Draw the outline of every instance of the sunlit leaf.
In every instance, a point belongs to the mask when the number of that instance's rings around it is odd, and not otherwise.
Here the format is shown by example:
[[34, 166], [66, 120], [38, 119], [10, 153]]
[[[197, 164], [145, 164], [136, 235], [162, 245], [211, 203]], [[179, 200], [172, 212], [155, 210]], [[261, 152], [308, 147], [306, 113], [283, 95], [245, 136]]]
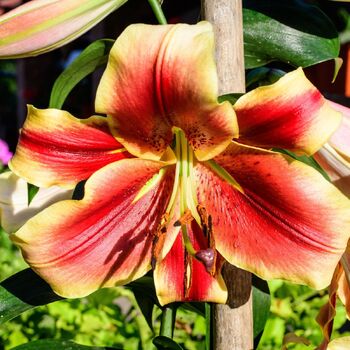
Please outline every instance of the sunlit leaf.
[[113, 40], [105, 39], [100, 39], [89, 45], [61, 74], [57, 79], [54, 85], [51, 93], [49, 107], [60, 109], [63, 105], [66, 98], [71, 91], [80, 81], [100, 67], [106, 64], [109, 52], [114, 42]]
[[269, 316], [271, 303], [271, 298], [267, 282], [260, 279], [254, 276], [253, 283], [253, 332], [254, 338], [258, 337], [264, 329], [266, 323]]
[[311, 65], [338, 57], [340, 44], [337, 32], [332, 22], [318, 7], [299, 0], [286, 0], [282, 1], [266, 0], [245, 0], [243, 12], [244, 26], [244, 40], [245, 62], [246, 68], [252, 68], [264, 65], [273, 61], [281, 61], [296, 66], [306, 67]]

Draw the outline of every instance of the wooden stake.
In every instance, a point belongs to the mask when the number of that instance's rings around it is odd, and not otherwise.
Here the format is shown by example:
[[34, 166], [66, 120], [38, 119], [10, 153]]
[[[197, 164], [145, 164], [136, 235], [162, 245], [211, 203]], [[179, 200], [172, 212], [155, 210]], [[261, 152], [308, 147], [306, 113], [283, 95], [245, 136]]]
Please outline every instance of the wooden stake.
[[243, 39], [242, 0], [202, 0], [202, 14], [204, 19], [208, 21], [213, 25], [214, 29], [216, 45], [216, 57], [219, 82], [219, 94], [222, 95], [228, 93], [240, 93], [245, 92], [245, 79], [244, 62]]
[[[240, 93], [245, 92], [244, 58], [243, 45], [242, 0], [202, 0], [202, 10], [203, 18], [212, 23], [214, 29], [216, 44], [216, 57], [219, 82], [219, 95], [230, 93]], [[251, 274], [226, 263], [223, 270], [224, 278], [229, 291], [229, 296], [227, 305], [216, 305], [214, 308], [213, 321], [213, 341], [215, 350], [249, 350], [253, 349], [253, 331], [252, 310], [251, 287]]]

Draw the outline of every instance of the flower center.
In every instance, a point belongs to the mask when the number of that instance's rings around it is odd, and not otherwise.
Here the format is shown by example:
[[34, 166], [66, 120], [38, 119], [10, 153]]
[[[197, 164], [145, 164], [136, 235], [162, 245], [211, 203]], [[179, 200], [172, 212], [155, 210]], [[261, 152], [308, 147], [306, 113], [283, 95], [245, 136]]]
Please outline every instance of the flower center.
[[200, 217], [196, 209], [198, 202], [197, 204], [196, 190], [194, 178], [194, 162], [195, 160], [194, 153], [187, 140], [184, 133], [181, 129], [174, 127], [175, 141], [175, 154], [177, 159], [173, 191], [166, 211], [172, 218], [173, 214], [178, 215], [175, 211], [176, 202], [178, 197], [180, 200], [180, 217], [175, 224], [177, 227], [181, 225], [181, 229], [183, 237], [183, 241], [187, 251], [190, 255], [194, 256], [196, 252], [188, 235], [187, 226], [194, 218], [199, 225], [200, 223]]
[[[179, 219], [175, 222], [174, 226], [181, 226], [183, 243], [188, 254], [202, 262], [209, 273], [214, 273], [215, 267], [216, 253], [212, 236], [211, 227], [211, 218], [207, 216], [205, 209], [198, 205], [196, 184], [194, 174], [194, 168], [196, 161], [193, 149], [190, 146], [183, 131], [178, 128], [174, 128], [175, 140], [175, 153], [177, 160], [173, 191], [166, 211], [170, 217], [179, 215]], [[208, 239], [208, 249], [196, 251], [189, 236], [189, 227], [194, 219], [196, 223], [200, 227], [203, 233]], [[176, 209], [178, 197], [180, 204]], [[179, 212], [174, 211], [179, 210]]]

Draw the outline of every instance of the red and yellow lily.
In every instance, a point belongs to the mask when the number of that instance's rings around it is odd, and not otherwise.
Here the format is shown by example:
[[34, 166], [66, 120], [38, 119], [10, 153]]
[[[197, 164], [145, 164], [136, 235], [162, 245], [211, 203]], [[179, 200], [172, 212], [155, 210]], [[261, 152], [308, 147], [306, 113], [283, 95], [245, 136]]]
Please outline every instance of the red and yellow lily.
[[[343, 117], [340, 125], [330, 139], [315, 155], [316, 159], [326, 171], [335, 186], [337, 186], [350, 199], [350, 109], [335, 102], [329, 101], [332, 107], [341, 113]], [[329, 300], [321, 309], [317, 319], [323, 331], [324, 339], [322, 343], [318, 348], [319, 350], [330, 349], [347, 349], [349, 345], [349, 337], [344, 337], [330, 341], [333, 325], [333, 320], [336, 314], [336, 305], [338, 296], [346, 308], [347, 317], [350, 318], [350, 289], [349, 285], [350, 275], [350, 241], [347, 248], [340, 260], [334, 272], [332, 280], [329, 289]]]
[[71, 188], [86, 178], [84, 199], [62, 201], [51, 206], [27, 222], [12, 238], [21, 249], [26, 260], [37, 273], [50, 283], [57, 293], [66, 297], [79, 297], [90, 293], [99, 288], [125, 284], [142, 276], [153, 267], [157, 295], [162, 304], [180, 300], [199, 300], [225, 302], [228, 293], [220, 272], [224, 260], [267, 279], [281, 278], [319, 288], [326, 287], [345, 248], [350, 234], [350, 200], [312, 168], [270, 148], [284, 148], [300, 153], [312, 154], [320, 148], [339, 125], [341, 117], [305, 77], [301, 69], [288, 74], [271, 86], [261, 87], [242, 96], [233, 107], [229, 102], [218, 103], [213, 33], [210, 23], [202, 22], [193, 26], [183, 24], [175, 25], [153, 26], [139, 24], [128, 27], [116, 41], [97, 92], [96, 111], [108, 117], [94, 116], [85, 120], [76, 119], [67, 112], [52, 109], [40, 110], [30, 106], [15, 155], [10, 164], [12, 170], [31, 183], [41, 186], [59, 185]]
[[47, 52], [64, 45], [80, 36], [90, 29], [108, 15], [126, 2], [128, 0], [32, 0], [0, 16], [0, 58], [15, 58], [31, 56], [35, 56]]

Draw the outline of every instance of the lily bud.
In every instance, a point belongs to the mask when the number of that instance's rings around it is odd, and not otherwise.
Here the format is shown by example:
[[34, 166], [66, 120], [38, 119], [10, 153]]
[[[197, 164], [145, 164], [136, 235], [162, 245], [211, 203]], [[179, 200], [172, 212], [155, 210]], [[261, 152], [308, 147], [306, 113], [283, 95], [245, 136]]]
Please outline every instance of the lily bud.
[[0, 58], [16, 58], [34, 56], [47, 52], [64, 45], [80, 36], [91, 28], [112, 12], [125, 3], [128, 0], [32, 0], [1, 16], [0, 17]]

